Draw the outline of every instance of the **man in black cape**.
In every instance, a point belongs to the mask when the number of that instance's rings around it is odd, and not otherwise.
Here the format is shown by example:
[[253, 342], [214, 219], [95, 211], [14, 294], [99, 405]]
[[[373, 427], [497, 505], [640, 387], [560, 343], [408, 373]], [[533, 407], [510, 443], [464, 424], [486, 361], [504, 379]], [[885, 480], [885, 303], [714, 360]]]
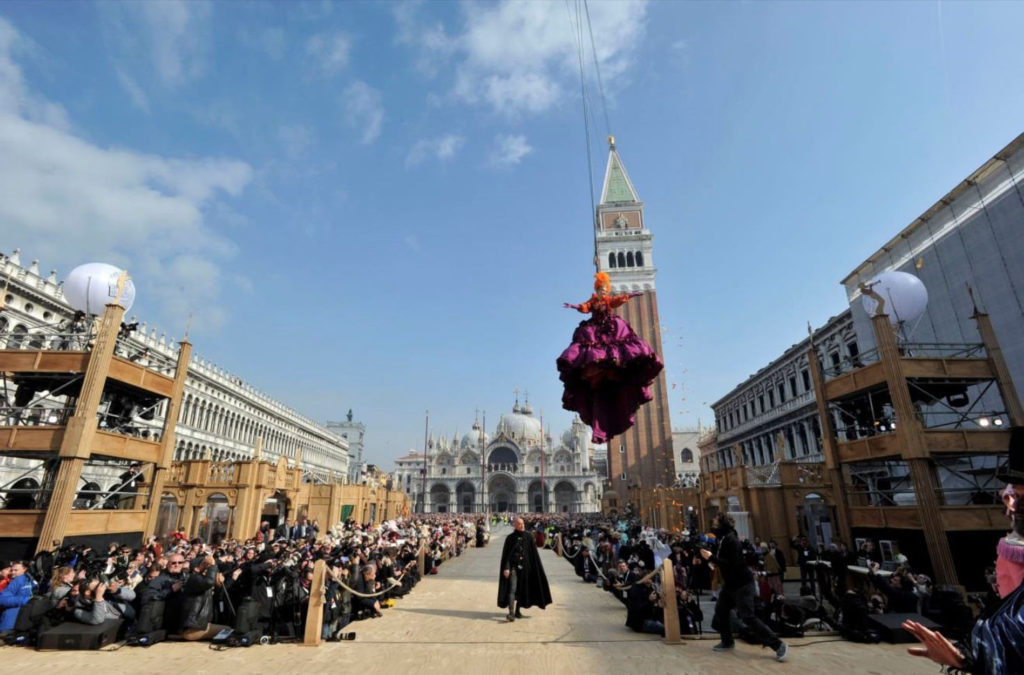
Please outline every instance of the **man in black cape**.
[[537, 606], [543, 609], [552, 602], [549, 586], [537, 551], [534, 538], [524, 530], [524, 521], [517, 517], [514, 521], [514, 532], [507, 536], [502, 553], [497, 604], [501, 608], [508, 608], [507, 621], [512, 622], [516, 618], [522, 618], [521, 609]]

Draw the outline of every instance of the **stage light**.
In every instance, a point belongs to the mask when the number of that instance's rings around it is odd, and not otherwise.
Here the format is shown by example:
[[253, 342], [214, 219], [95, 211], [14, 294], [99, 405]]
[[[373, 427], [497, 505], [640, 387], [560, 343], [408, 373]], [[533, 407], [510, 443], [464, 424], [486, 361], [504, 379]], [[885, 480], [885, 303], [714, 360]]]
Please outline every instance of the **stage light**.
[[979, 426], [984, 427], [988, 427], [990, 423], [989, 419], [986, 417], [980, 417], [977, 422]]
[[[903, 322], [911, 324], [925, 312], [928, 300], [928, 292], [921, 280], [913, 274], [897, 271], [889, 271], [878, 275], [868, 283], [886, 302], [884, 309], [892, 324]], [[869, 316], [873, 316], [878, 303], [874, 298], [862, 294], [862, 307]]]
[[[62, 287], [64, 296], [72, 308], [90, 314], [101, 314], [105, 305], [113, 302], [117, 296], [118, 279], [123, 272], [120, 268], [104, 263], [88, 263], [74, 268], [68, 275]], [[125, 281], [124, 288], [119, 302], [126, 312], [130, 310], [135, 300], [135, 286], [130, 278]]]

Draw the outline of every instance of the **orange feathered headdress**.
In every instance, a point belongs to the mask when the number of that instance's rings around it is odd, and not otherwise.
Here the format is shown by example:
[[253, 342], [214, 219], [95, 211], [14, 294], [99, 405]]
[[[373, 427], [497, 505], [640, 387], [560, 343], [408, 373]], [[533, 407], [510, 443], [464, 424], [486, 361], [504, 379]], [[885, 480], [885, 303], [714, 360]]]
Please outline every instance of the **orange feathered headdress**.
[[609, 291], [610, 289], [611, 282], [609, 274], [605, 272], [599, 272], [595, 274], [594, 289], [599, 290]]

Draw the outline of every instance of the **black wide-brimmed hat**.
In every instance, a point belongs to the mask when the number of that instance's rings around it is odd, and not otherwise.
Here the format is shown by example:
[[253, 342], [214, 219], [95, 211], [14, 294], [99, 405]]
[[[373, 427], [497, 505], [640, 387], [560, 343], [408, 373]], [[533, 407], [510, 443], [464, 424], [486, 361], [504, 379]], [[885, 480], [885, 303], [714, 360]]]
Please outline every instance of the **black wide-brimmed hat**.
[[1014, 484], [1024, 484], [1024, 427], [1015, 427], [1011, 429], [1011, 439], [1009, 449], [1009, 455], [1007, 464], [998, 471], [997, 476], [999, 480]]

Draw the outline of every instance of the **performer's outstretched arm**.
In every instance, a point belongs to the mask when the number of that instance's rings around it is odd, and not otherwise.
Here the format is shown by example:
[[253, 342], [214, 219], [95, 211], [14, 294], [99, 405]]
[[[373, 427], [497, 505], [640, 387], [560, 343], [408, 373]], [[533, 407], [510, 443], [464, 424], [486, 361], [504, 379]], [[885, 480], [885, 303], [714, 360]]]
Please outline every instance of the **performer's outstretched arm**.
[[610, 308], [616, 308], [627, 303], [630, 298], [639, 297], [644, 293], [640, 291], [636, 291], [631, 293], [614, 296], [607, 298], [607, 301]]

